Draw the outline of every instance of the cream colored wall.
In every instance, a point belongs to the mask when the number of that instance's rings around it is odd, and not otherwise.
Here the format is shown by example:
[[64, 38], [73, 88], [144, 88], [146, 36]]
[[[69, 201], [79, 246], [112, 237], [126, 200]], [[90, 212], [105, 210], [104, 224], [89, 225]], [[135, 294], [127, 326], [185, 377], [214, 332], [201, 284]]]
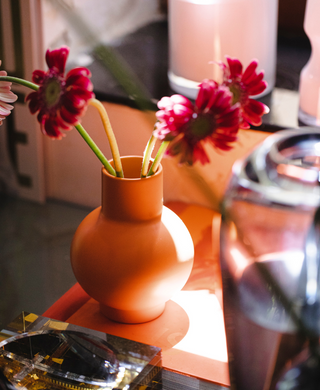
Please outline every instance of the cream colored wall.
[[254, 147], [265, 139], [270, 134], [265, 132], [246, 130], [239, 130], [239, 139], [233, 150], [226, 153], [219, 152], [209, 147], [207, 149], [210, 163], [204, 166], [197, 164], [193, 167], [189, 168], [185, 167], [180, 167], [172, 160], [167, 159], [163, 162], [165, 173], [164, 193], [165, 200], [179, 200], [193, 203], [219, 210], [219, 204], [223, 196], [226, 187], [228, 183], [234, 162], [249, 153]]
[[[45, 153], [46, 189], [46, 196], [86, 206], [93, 207], [100, 205], [100, 184], [101, 164], [74, 128], [67, 133], [65, 138], [60, 141], [44, 138]], [[190, 202], [218, 209], [219, 201], [223, 194], [234, 161], [246, 154], [258, 143], [270, 134], [257, 131], [239, 131], [239, 141], [231, 152], [225, 153], [218, 153], [211, 148], [207, 149], [211, 163], [205, 166], [197, 164], [193, 168], [179, 167], [174, 159], [168, 158], [163, 159], [164, 173], [164, 201], [175, 200]], [[114, 130], [118, 142], [121, 155], [142, 155], [143, 151], [152, 131], [156, 118], [153, 112], [144, 113], [135, 109], [110, 103], [104, 103]], [[83, 125], [108, 159], [112, 157], [99, 115], [94, 107], [89, 106], [87, 112], [82, 121]], [[208, 185], [210, 195], [207, 196], [198, 180], [199, 177], [203, 177]]]
[[[101, 163], [94, 154], [75, 129], [72, 129], [61, 141], [45, 139], [46, 183], [46, 189], [47, 197], [51, 197], [92, 207], [95, 207], [100, 204], [100, 185]], [[136, 154], [141, 156], [152, 131], [155, 118], [153, 113], [146, 114], [134, 109], [128, 107], [110, 103], [104, 103], [106, 108], [116, 137], [118, 142], [121, 155]], [[107, 139], [98, 113], [94, 107], [89, 106], [86, 115], [83, 117], [82, 124], [87, 131], [107, 158], [112, 159]]]

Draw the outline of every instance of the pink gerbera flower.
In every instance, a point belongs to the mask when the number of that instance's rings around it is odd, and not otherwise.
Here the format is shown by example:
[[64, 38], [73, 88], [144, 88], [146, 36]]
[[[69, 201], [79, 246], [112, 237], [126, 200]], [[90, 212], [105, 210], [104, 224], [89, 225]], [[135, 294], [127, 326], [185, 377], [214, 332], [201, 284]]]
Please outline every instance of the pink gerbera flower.
[[[16, 101], [18, 97], [11, 91], [11, 87], [12, 83], [10, 82], [4, 81], [0, 81], [0, 125], [2, 125], [2, 121], [10, 114], [12, 109], [13, 109], [13, 106], [7, 103], [12, 103]], [[7, 72], [5, 71], [0, 71], [0, 76], [7, 76]], [[1, 62], [0, 60], [0, 64], [1, 66]]]
[[83, 67], [75, 68], [71, 70], [64, 76], [66, 62], [69, 52], [69, 48], [63, 46], [62, 48], [46, 52], [46, 61], [49, 68], [47, 72], [40, 70], [34, 70], [32, 79], [35, 84], [39, 85], [39, 90], [29, 94], [26, 99], [29, 103], [29, 108], [32, 114], [38, 113], [37, 119], [41, 125], [42, 132], [52, 138], [60, 139], [63, 135], [60, 130], [69, 130], [78, 123], [80, 118], [84, 113], [87, 106], [88, 100], [94, 97], [92, 84], [89, 78], [91, 75], [89, 70]]
[[229, 150], [233, 146], [229, 145], [237, 140], [237, 136], [239, 121], [239, 108], [238, 104], [232, 106], [232, 95], [226, 86], [219, 86], [214, 80], [204, 80], [200, 85], [198, 96], [194, 105], [186, 98], [180, 95], [174, 95], [170, 97], [164, 97], [157, 103], [160, 110], [156, 114], [159, 121], [156, 125], [154, 135], [161, 140], [170, 141], [166, 154], [173, 156], [180, 155], [180, 163], [186, 163], [190, 165], [199, 160], [202, 164], [208, 163], [209, 159], [204, 148], [204, 143], [208, 142], [216, 148], [223, 150]]
[[254, 96], [260, 94], [266, 89], [267, 85], [266, 81], [263, 80], [264, 72], [257, 73], [256, 71], [258, 64], [258, 60], [253, 60], [243, 72], [243, 66], [239, 60], [226, 57], [228, 66], [222, 63], [220, 65], [223, 70], [223, 85], [227, 86], [233, 94], [233, 103], [240, 103], [241, 108], [240, 109], [241, 118], [240, 123], [240, 128], [246, 129], [250, 128], [250, 124], [257, 126], [261, 125], [262, 121], [262, 115], [268, 113], [269, 109], [267, 106], [260, 102], [250, 98], [250, 96]]

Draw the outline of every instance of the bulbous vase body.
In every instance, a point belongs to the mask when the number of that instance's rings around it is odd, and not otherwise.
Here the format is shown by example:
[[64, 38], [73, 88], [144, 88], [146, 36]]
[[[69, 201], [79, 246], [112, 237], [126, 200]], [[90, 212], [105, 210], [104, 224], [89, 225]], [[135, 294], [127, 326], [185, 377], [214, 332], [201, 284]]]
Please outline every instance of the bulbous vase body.
[[142, 157], [129, 156], [122, 159], [125, 178], [115, 178], [102, 169], [102, 206], [91, 212], [81, 223], [76, 231], [71, 247], [71, 262], [75, 276], [82, 288], [93, 298], [99, 302], [102, 313], [111, 320], [127, 323], [141, 323], [157, 318], [164, 310], [166, 302], [177, 292], [182, 289], [188, 279], [193, 265], [194, 249], [192, 239], [186, 227], [178, 216], [162, 204], [163, 186], [162, 167], [151, 177], [139, 179]]

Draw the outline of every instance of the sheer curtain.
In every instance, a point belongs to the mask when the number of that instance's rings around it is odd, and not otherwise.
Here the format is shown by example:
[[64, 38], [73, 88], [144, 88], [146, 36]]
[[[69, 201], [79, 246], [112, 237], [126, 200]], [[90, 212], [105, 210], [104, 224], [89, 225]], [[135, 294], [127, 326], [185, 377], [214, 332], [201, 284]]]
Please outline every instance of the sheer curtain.
[[[90, 49], [90, 39], [83, 33], [88, 30], [101, 43], [110, 43], [146, 24], [162, 18], [158, 0], [54, 0], [44, 0], [42, 9], [43, 15], [43, 24], [44, 44], [45, 48], [54, 48], [63, 45], [68, 45], [71, 49], [69, 59], [73, 62], [81, 61], [85, 59], [85, 55]], [[72, 12], [83, 25], [83, 29], [81, 32], [81, 27], [74, 25], [67, 15], [68, 10]]]

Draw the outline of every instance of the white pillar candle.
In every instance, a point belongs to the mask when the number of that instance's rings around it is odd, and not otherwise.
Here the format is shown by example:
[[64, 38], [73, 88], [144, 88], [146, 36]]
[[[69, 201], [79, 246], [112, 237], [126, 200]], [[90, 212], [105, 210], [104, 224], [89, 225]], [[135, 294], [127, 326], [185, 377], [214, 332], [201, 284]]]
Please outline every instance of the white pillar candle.
[[299, 118], [304, 124], [320, 126], [320, 25], [319, 21], [320, 9], [320, 0], [308, 0], [306, 6], [304, 22], [304, 29], [310, 40], [312, 48], [311, 56], [309, 60], [302, 70], [300, 76], [300, 81], [299, 92], [300, 96], [299, 109]]
[[275, 85], [278, 0], [169, 0], [169, 81], [172, 89], [191, 98], [195, 98], [197, 91], [197, 86], [204, 78], [211, 78], [217, 81], [221, 81], [221, 71], [218, 65], [211, 62], [225, 61], [225, 56], [235, 57], [239, 59], [245, 67], [255, 58], [259, 60], [259, 70], [265, 70], [265, 79], [268, 83], [268, 87], [264, 94], [268, 93]]

